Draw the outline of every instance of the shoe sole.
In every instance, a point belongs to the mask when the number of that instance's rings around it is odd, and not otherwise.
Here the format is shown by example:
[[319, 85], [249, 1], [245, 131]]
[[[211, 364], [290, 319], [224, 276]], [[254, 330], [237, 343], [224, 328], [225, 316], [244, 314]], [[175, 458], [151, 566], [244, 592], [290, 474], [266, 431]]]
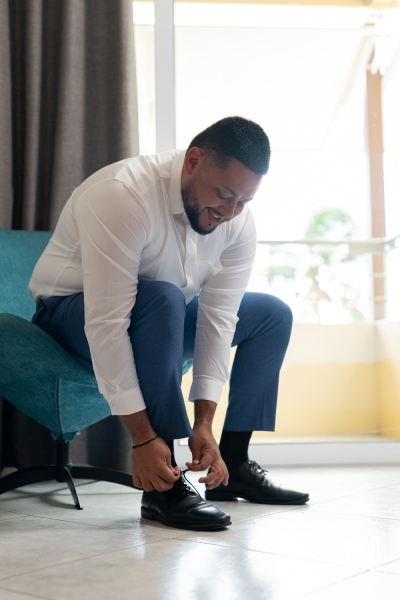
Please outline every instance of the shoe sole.
[[302, 505], [309, 501], [309, 496], [308, 496], [302, 500], [287, 500], [289, 501], [275, 500], [263, 501], [254, 499], [249, 496], [242, 495], [240, 496], [234, 494], [230, 492], [212, 492], [210, 491], [205, 493], [205, 499], [211, 501], [238, 501], [239, 497], [253, 503], [263, 504], [280, 505]]
[[207, 524], [203, 525], [199, 524], [189, 524], [174, 522], [163, 518], [163, 517], [144, 507], [141, 507], [141, 516], [146, 519], [160, 522], [165, 525], [176, 528], [183, 529], [201, 531], [214, 531], [223, 529], [232, 524], [231, 521], [215, 524]]

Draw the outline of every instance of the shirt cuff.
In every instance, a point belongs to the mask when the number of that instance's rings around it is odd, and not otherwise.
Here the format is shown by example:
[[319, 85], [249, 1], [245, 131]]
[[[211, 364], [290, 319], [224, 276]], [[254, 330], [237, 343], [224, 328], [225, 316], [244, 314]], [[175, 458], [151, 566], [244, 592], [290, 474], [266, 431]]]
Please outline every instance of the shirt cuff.
[[218, 404], [222, 391], [225, 382], [204, 378], [195, 378], [192, 384], [189, 396], [189, 401], [193, 402], [197, 400], [209, 400], [214, 402]]
[[140, 388], [139, 387], [128, 391], [120, 392], [116, 394], [104, 396], [110, 407], [112, 415], [129, 415], [146, 409], [146, 408]]

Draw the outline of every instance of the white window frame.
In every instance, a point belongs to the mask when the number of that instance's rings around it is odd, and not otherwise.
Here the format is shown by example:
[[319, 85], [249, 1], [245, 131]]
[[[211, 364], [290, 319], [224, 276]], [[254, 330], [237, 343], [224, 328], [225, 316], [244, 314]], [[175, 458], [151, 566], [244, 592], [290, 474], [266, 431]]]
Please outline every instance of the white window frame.
[[174, 0], [154, 0], [155, 16], [155, 90], [156, 112], [156, 151], [161, 152], [175, 147], [175, 133], [176, 129], [175, 110], [175, 75], [174, 12]]

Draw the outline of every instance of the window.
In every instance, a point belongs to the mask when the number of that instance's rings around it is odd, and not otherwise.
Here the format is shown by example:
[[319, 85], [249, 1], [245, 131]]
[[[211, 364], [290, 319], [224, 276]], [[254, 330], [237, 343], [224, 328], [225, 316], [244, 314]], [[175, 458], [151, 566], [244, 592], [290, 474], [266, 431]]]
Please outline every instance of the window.
[[[400, 200], [400, 116], [400, 7], [366, 6], [308, 6], [239, 2], [175, 1], [175, 57], [169, 66], [175, 81], [175, 114], [160, 111], [156, 128], [155, 97], [161, 105], [171, 91], [163, 92], [162, 79], [154, 67], [154, 2], [134, 2], [137, 48], [141, 152], [156, 152], [156, 130], [168, 120], [177, 124], [169, 146], [186, 147], [195, 134], [215, 120], [236, 113], [258, 121], [270, 137], [272, 153], [271, 169], [251, 206], [258, 226], [259, 248], [250, 288], [275, 293], [291, 305], [298, 323], [282, 373], [277, 433], [292, 439], [349, 439], [379, 440], [400, 435], [400, 416], [393, 399], [400, 394], [398, 371], [400, 357], [395, 340], [398, 327], [373, 322], [375, 303], [381, 301], [374, 293], [372, 281], [386, 274], [372, 269], [372, 255], [385, 256], [388, 274], [388, 317], [400, 320]], [[381, 71], [383, 118], [387, 240], [371, 240], [370, 180], [366, 139], [366, 69], [374, 49], [375, 55], [370, 69]]]
[[[184, 2], [175, 1], [175, 114], [161, 113], [159, 120], [176, 120], [175, 146], [185, 148], [196, 133], [214, 121], [230, 114], [239, 114], [254, 119], [262, 125], [270, 137], [272, 152], [271, 168], [251, 207], [256, 218], [259, 241], [303, 240], [325, 215], [331, 226], [324, 229], [324, 238], [339, 240], [342, 233], [353, 239], [369, 239], [371, 230], [368, 163], [365, 140], [365, 67], [374, 47], [380, 58], [379, 68], [391, 78], [384, 86], [385, 133], [388, 149], [385, 159], [389, 235], [398, 235], [395, 224], [400, 222], [398, 161], [400, 132], [395, 108], [399, 101], [400, 60], [399, 53], [400, 9], [379, 10], [366, 7], [273, 5], [269, 4]], [[329, 265], [319, 249], [302, 247], [299, 261], [294, 265], [299, 246], [260, 245], [250, 286], [252, 290], [271, 291], [292, 305], [296, 321], [336, 323], [373, 319], [373, 299], [370, 249], [364, 253], [352, 246], [343, 254], [344, 246], [338, 244]], [[155, 152], [154, 23], [154, 2], [134, 2], [137, 51], [141, 152]], [[400, 303], [390, 301], [390, 311]], [[347, 229], [343, 230], [343, 219], [347, 220]], [[392, 297], [396, 287], [390, 284]]]

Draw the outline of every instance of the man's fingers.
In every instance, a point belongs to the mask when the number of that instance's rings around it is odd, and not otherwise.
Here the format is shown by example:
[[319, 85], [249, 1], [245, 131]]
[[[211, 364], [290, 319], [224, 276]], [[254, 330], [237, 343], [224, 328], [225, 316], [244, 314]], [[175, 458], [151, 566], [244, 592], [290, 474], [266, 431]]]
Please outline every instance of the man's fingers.
[[172, 466], [164, 466], [159, 476], [166, 481], [174, 483], [180, 475], [180, 468], [177, 466], [173, 468]]
[[189, 470], [194, 471], [202, 471], [208, 468], [209, 464], [206, 464], [202, 462], [196, 461], [192, 461], [194, 462], [187, 462], [185, 463]]
[[152, 482], [154, 486], [157, 491], [164, 491], [168, 489], [171, 489], [172, 485], [176, 482], [180, 475], [180, 471], [179, 467], [175, 467], [164, 465], [157, 474], [152, 477]]
[[172, 488], [173, 485], [180, 475], [180, 471], [179, 467], [174, 467], [164, 464], [159, 470], [158, 472], [151, 472], [147, 471], [144, 473], [136, 473], [133, 477], [133, 484], [134, 486], [147, 492], [150, 492], [155, 490], [160, 491], [166, 491]]
[[168, 447], [163, 440], [157, 438], [151, 446], [145, 445], [132, 451], [132, 466], [133, 482], [134, 486], [149, 492], [156, 490], [159, 491], [166, 491], [170, 489], [180, 476], [180, 471], [179, 467], [172, 467], [171, 462], [171, 453]]
[[210, 489], [219, 485], [223, 482], [225, 478], [224, 474], [222, 474], [216, 475], [215, 473], [211, 474], [211, 473], [204, 477], [203, 477], [199, 479], [199, 483], [205, 483], [208, 487]]
[[172, 488], [174, 484], [173, 482], [171, 483], [166, 482], [164, 479], [159, 478], [154, 484], [155, 485], [155, 489], [159, 492], [164, 492], [169, 490], [172, 489]]
[[141, 479], [139, 477], [135, 476], [133, 476], [132, 479], [134, 487], [138, 489], [144, 489], [142, 483]]
[[167, 467], [168, 473], [164, 470], [161, 476], [156, 476], [152, 481], [155, 490], [161, 492], [170, 490], [173, 486], [175, 482], [178, 478], [180, 474], [180, 470], [179, 467], [171, 468], [173, 467]]
[[192, 471], [201, 471], [205, 470], [209, 468], [213, 462], [213, 457], [211, 456], [207, 453], [205, 453], [201, 458], [201, 460], [197, 459], [193, 459], [193, 461], [185, 463], [188, 468]]
[[208, 489], [212, 489], [216, 487], [222, 483], [225, 485], [227, 485], [229, 478], [229, 474], [223, 462], [223, 467], [219, 468], [213, 466], [210, 471], [206, 476], [199, 479], [199, 483], [204, 483], [207, 485]]
[[[173, 485], [179, 476], [180, 471], [178, 467], [177, 472], [168, 468], [164, 468], [161, 475], [154, 475], [152, 476], [148, 474], [146, 478], [143, 477], [141, 478], [139, 487], [145, 491], [150, 492], [155, 490], [160, 492], [170, 490], [173, 486]], [[135, 480], [139, 480], [135, 477], [134, 484], [136, 486]]]
[[150, 492], [155, 490], [156, 489], [151, 482], [146, 482], [143, 486], [143, 490], [146, 492]]

